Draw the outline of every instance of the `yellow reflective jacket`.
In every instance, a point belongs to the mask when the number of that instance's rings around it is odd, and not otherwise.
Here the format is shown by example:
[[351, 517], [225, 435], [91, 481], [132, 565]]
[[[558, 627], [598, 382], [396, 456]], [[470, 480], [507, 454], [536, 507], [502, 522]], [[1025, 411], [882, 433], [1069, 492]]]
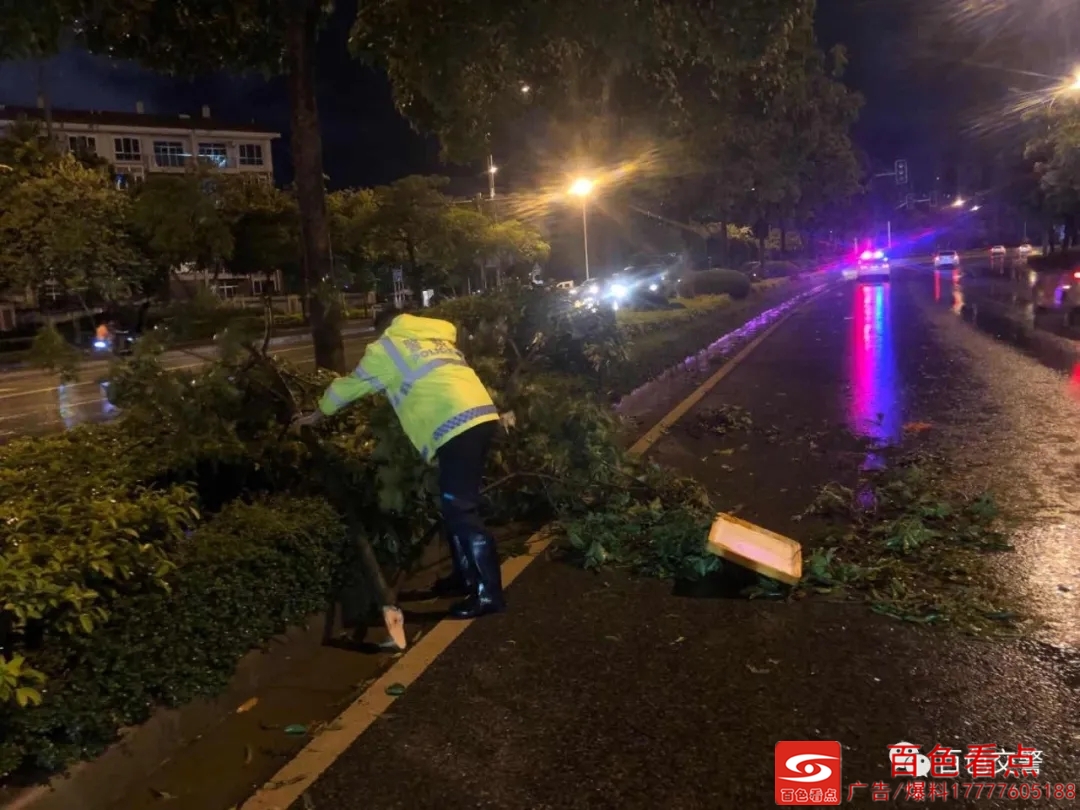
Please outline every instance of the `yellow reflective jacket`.
[[486, 388], [456, 347], [456, 327], [447, 321], [404, 314], [395, 318], [379, 339], [369, 345], [353, 374], [335, 380], [320, 399], [319, 410], [328, 416], [368, 394], [385, 390], [398, 416], [404, 431], [426, 461], [432, 459], [439, 448], [455, 436], [480, 423], [498, 420], [498, 412]]

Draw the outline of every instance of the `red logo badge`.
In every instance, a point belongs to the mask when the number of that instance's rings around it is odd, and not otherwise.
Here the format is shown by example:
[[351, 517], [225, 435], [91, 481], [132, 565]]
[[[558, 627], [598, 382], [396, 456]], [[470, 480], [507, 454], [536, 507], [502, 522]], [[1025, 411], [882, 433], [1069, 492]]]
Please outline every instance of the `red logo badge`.
[[801, 806], [822, 806], [839, 805], [841, 801], [841, 744], [837, 741], [780, 741], [775, 746], [775, 800], [778, 805]]

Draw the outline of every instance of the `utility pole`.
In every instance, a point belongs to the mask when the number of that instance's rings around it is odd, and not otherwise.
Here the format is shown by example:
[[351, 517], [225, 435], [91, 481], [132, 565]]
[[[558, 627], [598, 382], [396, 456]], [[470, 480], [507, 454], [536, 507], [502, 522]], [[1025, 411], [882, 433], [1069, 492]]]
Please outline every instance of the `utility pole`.
[[47, 65], [46, 60], [42, 59], [38, 61], [38, 94], [43, 108], [47, 135], [51, 144], [53, 136], [53, 126], [51, 100], [48, 86], [47, 75]]

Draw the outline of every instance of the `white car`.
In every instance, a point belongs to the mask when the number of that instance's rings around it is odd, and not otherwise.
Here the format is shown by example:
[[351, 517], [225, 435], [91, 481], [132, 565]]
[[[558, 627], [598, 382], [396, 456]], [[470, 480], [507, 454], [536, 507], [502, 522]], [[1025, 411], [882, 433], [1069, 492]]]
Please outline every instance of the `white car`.
[[990, 248], [990, 253], [992, 257], [1004, 257], [1008, 254], [1005, 246], [1001, 245], [997, 245]]
[[1023, 257], [1029, 256], [1032, 252], [1032, 245], [1025, 243], [1019, 246], [1018, 250], [1018, 254]]
[[958, 253], [954, 250], [940, 251], [934, 255], [934, 263], [935, 267], [958, 267], [960, 262]]

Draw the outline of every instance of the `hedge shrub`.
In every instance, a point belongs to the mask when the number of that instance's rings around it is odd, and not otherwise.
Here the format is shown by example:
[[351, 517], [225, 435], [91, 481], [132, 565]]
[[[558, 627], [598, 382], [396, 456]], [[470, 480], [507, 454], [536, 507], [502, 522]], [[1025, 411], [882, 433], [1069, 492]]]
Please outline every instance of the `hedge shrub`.
[[734, 270], [719, 268], [708, 270], [691, 272], [684, 275], [679, 284], [679, 295], [688, 298], [692, 298], [698, 295], [728, 295], [737, 300], [745, 298], [750, 294], [751, 286], [750, 279], [744, 274]]
[[51, 773], [78, 759], [94, 756], [116, 739], [119, 728], [145, 721], [157, 706], [178, 706], [198, 696], [216, 694], [228, 681], [241, 657], [267, 639], [326, 605], [337, 561], [342, 556], [345, 531], [339, 515], [322, 499], [279, 497], [252, 503], [235, 502], [191, 533], [172, 555], [173, 569], [165, 578], [166, 588], [145, 583], [101, 597], [109, 617], [91, 632], [74, 633], [24, 651], [30, 664], [48, 677], [41, 705], [22, 708], [11, 702], [0, 706], [0, 774]]

